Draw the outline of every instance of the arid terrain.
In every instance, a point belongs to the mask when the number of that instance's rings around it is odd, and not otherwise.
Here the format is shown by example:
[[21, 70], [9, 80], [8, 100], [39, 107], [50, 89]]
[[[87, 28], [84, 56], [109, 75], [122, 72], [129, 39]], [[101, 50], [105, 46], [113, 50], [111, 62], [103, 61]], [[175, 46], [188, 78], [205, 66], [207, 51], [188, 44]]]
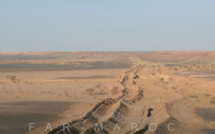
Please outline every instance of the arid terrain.
[[[161, 52], [28, 52], [0, 53], [0, 133], [11, 134], [98, 134], [215, 134], [215, 52], [166, 52]], [[29, 123], [34, 123], [31, 131], [29, 131]], [[96, 128], [102, 124], [102, 130]], [[65, 130], [65, 124], [69, 125]]]

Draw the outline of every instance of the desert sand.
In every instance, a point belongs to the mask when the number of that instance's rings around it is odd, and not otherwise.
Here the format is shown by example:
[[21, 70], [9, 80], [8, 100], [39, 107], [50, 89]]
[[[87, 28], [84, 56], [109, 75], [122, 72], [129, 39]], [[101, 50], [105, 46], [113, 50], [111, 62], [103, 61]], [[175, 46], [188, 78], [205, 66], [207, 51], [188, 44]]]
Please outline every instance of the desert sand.
[[[139, 134], [215, 134], [215, 52], [162, 52], [52, 52], [0, 53], [0, 133], [15, 134], [63, 134], [67, 133], [80, 134]], [[95, 124], [102, 124], [103, 128], [101, 131], [95, 129]], [[34, 128], [29, 132], [29, 123], [34, 123]], [[64, 130], [64, 122], [70, 126]], [[47, 123], [51, 129], [47, 130]]]

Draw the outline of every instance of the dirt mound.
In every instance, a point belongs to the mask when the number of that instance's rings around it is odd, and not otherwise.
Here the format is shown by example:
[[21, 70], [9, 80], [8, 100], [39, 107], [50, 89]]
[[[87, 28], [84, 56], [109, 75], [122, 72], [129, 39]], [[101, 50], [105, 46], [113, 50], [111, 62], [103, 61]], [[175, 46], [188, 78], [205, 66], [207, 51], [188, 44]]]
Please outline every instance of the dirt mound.
[[[65, 133], [80, 134], [78, 133], [87, 134], [144, 134], [142, 133], [151, 134], [184, 134], [190, 132], [195, 132], [198, 130], [193, 127], [194, 126], [200, 125], [198, 131], [201, 131], [200, 128], [203, 128], [205, 124], [197, 124], [201, 120], [195, 114], [192, 110], [198, 101], [199, 97], [187, 96], [189, 94], [189, 90], [183, 90], [183, 86], [189, 89], [194, 85], [187, 87], [185, 82], [182, 87], [181, 81], [183, 81], [183, 77], [176, 78], [173, 70], [173, 72], [167, 67], [163, 65], [157, 64], [141, 64], [132, 68], [121, 75], [119, 82], [123, 88], [121, 93], [118, 97], [114, 98], [105, 99], [97, 104], [93, 109], [80, 119], [73, 121], [69, 122], [69, 130], [63, 130], [63, 126], [59, 127], [48, 133], [51, 134], [58, 134]], [[102, 124], [102, 131], [101, 129]]]

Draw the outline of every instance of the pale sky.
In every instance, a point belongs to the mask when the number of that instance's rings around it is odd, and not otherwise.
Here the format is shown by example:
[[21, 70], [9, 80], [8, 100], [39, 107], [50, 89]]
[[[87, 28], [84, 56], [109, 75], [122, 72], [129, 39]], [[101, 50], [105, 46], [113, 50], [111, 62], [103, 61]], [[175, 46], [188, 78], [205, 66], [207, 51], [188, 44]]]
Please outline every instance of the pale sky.
[[148, 51], [171, 50], [183, 51], [196, 50], [215, 50], [215, 0], [33, 0], [1, 0], [0, 5], [0, 52], [4, 51]]

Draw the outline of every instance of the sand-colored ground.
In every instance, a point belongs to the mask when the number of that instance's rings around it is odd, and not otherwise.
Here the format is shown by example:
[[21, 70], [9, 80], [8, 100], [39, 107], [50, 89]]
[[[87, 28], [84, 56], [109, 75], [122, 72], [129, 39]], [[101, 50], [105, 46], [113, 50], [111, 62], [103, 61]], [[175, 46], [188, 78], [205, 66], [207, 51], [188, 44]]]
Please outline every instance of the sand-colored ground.
[[[8, 102], [65, 102], [73, 103], [66, 108], [62, 108], [55, 114], [55, 118], [48, 118], [43, 120], [43, 124], [45, 122], [50, 123], [53, 130], [49, 134], [71, 133], [75, 134], [82, 133], [95, 134], [93, 133], [128, 134], [140, 134], [144, 133], [149, 134], [153, 133], [158, 134], [211, 134], [215, 133], [215, 83], [213, 78], [215, 78], [215, 56], [214, 52], [146, 52], [148, 53], [134, 52], [114, 53], [108, 52], [98, 53], [94, 52], [66, 53], [15, 53], [12, 57], [15, 55], [18, 59], [11, 60], [11, 54], [2, 54], [0, 64], [5, 66], [0, 67], [0, 98], [1, 104], [0, 114], [4, 112], [4, 107], [11, 107]], [[46, 125], [36, 125], [35, 129], [28, 134], [38, 134], [49, 133], [46, 130]], [[95, 131], [95, 123], [103, 125], [103, 131]], [[69, 130], [63, 130], [62, 123], [69, 123]], [[114, 130], [116, 124], [120, 126], [120, 130]], [[153, 125], [152, 123], [156, 124], [157, 129], [152, 131]], [[174, 131], [167, 129], [170, 123]], [[31, 71], [33, 65], [37, 66], [36, 70]], [[132, 122], [136, 124], [135, 129], [131, 127]], [[30, 56], [31, 59], [26, 60], [26, 56]], [[18, 71], [13, 69], [19, 65]], [[65, 68], [65, 64], [70, 66]], [[7, 126], [9, 130], [13, 128]], [[121, 65], [115, 63], [122, 63]]]

